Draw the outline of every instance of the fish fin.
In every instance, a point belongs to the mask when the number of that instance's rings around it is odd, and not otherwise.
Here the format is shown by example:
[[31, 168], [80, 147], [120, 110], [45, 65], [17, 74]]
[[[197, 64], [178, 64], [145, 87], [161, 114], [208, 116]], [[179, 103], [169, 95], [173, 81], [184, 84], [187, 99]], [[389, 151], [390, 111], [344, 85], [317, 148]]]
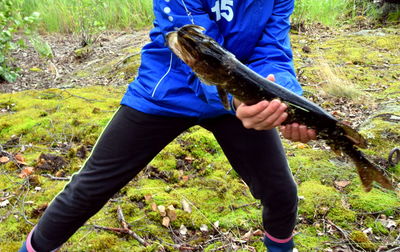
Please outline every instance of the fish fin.
[[383, 187], [387, 189], [394, 190], [394, 188], [392, 184], [381, 169], [369, 162], [369, 164], [366, 164], [362, 166], [357, 166], [357, 170], [359, 175], [365, 191], [368, 192], [372, 189], [372, 182], [375, 181], [381, 185]]
[[232, 109], [230, 107], [230, 106], [228, 98], [228, 94], [227, 93], [224, 89], [219, 86], [217, 86], [218, 93], [222, 103], [223, 104], [225, 109], [228, 110]]
[[337, 126], [338, 126], [344, 130], [345, 134], [344, 136], [353, 142], [354, 144], [355, 145], [361, 148], [367, 148], [368, 145], [367, 142], [363, 136], [355, 130], [349, 126], [341, 122], [337, 122]]
[[374, 180], [383, 187], [387, 189], [394, 190], [394, 188], [391, 182], [382, 169], [377, 166], [368, 160], [362, 152], [358, 150], [353, 146], [349, 151], [345, 151], [353, 161], [355, 164], [361, 181], [365, 191], [368, 192], [372, 189], [372, 184]]

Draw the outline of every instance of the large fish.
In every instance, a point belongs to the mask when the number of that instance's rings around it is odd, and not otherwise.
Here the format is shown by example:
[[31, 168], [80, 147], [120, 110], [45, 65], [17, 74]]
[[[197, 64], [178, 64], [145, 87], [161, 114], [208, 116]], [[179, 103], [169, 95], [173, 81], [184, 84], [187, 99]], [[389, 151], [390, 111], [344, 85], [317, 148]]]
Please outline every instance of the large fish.
[[288, 105], [288, 117], [283, 124], [289, 124], [295, 122], [306, 125], [316, 130], [318, 139], [324, 139], [334, 152], [339, 154], [343, 153], [350, 157], [355, 164], [362, 183], [366, 192], [371, 190], [373, 181], [377, 182], [385, 188], [393, 190], [393, 185], [381, 169], [370, 162], [367, 158], [358, 148], [366, 148], [367, 144], [364, 138], [355, 130], [341, 122], [316, 104], [261, 76], [243, 64], [231, 53], [226, 50], [213, 39], [203, 33], [204, 28], [194, 25], [186, 25], [173, 32], [168, 33], [166, 37], [168, 47], [193, 70], [200, 80], [207, 84], [216, 85], [224, 107], [229, 108], [227, 97], [227, 92], [246, 104], [251, 105], [263, 100], [279, 99]]

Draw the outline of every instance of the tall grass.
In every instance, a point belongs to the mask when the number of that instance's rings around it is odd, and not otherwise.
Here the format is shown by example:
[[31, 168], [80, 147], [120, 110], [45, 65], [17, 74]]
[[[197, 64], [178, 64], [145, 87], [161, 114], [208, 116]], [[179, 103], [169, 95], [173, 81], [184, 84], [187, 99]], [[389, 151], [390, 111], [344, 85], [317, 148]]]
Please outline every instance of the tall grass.
[[152, 0], [15, 0], [15, 6], [20, 8], [23, 13], [31, 13], [35, 11], [41, 13], [41, 23], [38, 25], [44, 30], [50, 32], [70, 33], [78, 31], [82, 17], [82, 15], [88, 15], [82, 12], [88, 10], [83, 7], [91, 6], [90, 11], [90, 15], [94, 18], [93, 22], [97, 22], [103, 24], [108, 29], [117, 29], [119, 30], [141, 28], [150, 25], [153, 19], [152, 6]]
[[297, 0], [295, 3], [295, 9], [292, 17], [293, 23], [298, 24], [320, 23], [324, 25], [331, 26], [335, 26], [342, 22], [343, 22], [343, 17], [349, 15], [355, 11], [356, 2], [361, 0]]

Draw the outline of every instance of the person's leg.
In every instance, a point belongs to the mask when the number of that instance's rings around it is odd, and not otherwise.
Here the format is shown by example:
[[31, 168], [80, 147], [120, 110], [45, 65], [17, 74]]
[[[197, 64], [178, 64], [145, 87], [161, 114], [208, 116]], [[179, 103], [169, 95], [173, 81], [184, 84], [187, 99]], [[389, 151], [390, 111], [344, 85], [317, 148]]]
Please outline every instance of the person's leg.
[[92, 216], [102, 208], [108, 200], [146, 166], [157, 153], [182, 132], [194, 124], [194, 120], [187, 118], [170, 118], [145, 114], [123, 105], [113, 118], [100, 137], [91, 155], [79, 173], [73, 175], [72, 179], [64, 189], [51, 203], [33, 231], [31, 245], [38, 251], [49, 251], [60, 246], [81, 226]]
[[201, 125], [212, 132], [219, 143], [232, 166], [239, 174], [249, 187], [254, 197], [261, 200], [263, 207], [263, 225], [266, 231], [267, 243], [269, 239], [273, 242], [289, 244], [289, 247], [293, 247], [292, 234], [296, 222], [297, 212], [297, 188], [287, 162], [284, 150], [279, 136], [277, 130], [260, 131], [244, 128], [240, 120], [232, 115], [225, 116], [205, 121]]

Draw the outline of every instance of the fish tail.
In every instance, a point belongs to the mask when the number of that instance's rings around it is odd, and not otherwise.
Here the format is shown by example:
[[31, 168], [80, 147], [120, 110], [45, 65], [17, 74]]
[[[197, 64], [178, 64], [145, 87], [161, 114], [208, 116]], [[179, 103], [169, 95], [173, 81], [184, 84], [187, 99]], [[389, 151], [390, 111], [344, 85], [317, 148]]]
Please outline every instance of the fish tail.
[[378, 167], [366, 158], [364, 154], [359, 150], [352, 146], [352, 148], [347, 148], [347, 151], [344, 151], [353, 161], [355, 164], [361, 181], [365, 191], [369, 192], [372, 188], [373, 181], [375, 181], [385, 188], [387, 189], [394, 190], [394, 188], [391, 182], [382, 169]]

